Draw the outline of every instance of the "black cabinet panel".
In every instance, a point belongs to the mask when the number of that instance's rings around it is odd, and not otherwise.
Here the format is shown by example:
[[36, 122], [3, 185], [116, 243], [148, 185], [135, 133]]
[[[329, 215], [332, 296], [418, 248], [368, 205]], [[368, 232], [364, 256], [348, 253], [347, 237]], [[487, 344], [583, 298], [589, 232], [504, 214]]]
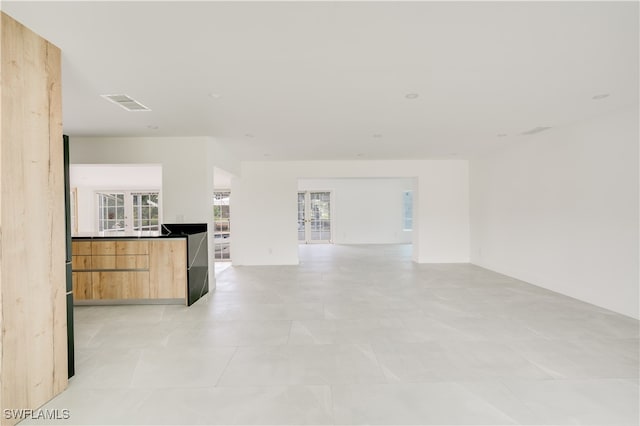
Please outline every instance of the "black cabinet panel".
[[70, 379], [75, 373], [75, 367], [74, 344], [74, 328], [73, 305], [73, 295], [68, 293], [66, 297], [67, 313], [67, 317], [68, 357], [68, 375]]
[[70, 263], [66, 263], [66, 293], [69, 293], [73, 291], [72, 270], [72, 264]]

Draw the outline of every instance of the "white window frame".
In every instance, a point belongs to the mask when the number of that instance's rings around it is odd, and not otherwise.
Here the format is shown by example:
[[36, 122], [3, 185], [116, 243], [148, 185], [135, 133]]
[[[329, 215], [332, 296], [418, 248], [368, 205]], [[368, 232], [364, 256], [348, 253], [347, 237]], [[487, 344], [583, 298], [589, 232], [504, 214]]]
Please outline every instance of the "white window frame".
[[[162, 197], [162, 190], [157, 188], [145, 189], [98, 189], [94, 190], [95, 210], [95, 228], [98, 232], [113, 233], [140, 232], [133, 229], [134, 224], [133, 221], [134, 214], [133, 209], [133, 195], [135, 194], [158, 193], [158, 227], [157, 231], [160, 231], [163, 220]], [[100, 194], [111, 194], [114, 193], [120, 193], [124, 194], [124, 228], [113, 230], [106, 230], [100, 231], [100, 206], [98, 201]]]
[[305, 194], [305, 215], [311, 211], [311, 202], [310, 193], [329, 193], [329, 213], [330, 231], [329, 229], [330, 238], [323, 240], [312, 240], [311, 219], [306, 218], [304, 226], [305, 226], [305, 241], [298, 240], [298, 244], [333, 244], [335, 237], [335, 198], [333, 189], [306, 189], [297, 191], [298, 194], [303, 193]]
[[[413, 231], [413, 217], [414, 203], [413, 190], [403, 190], [402, 195], [402, 230], [408, 232]], [[405, 203], [406, 195], [410, 193], [411, 199], [411, 214], [407, 217], [407, 207]], [[410, 226], [406, 226], [410, 223]]]

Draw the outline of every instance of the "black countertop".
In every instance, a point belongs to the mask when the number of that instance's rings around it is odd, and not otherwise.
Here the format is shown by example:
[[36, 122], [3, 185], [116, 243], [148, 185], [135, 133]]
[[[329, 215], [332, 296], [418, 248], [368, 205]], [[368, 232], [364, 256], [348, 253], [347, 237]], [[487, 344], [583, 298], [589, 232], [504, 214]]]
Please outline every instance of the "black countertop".
[[178, 224], [165, 224], [161, 225], [162, 231], [132, 231], [128, 232], [120, 231], [107, 231], [91, 233], [79, 233], [72, 235], [72, 239], [130, 239], [153, 238], [179, 238], [204, 232], [207, 232], [207, 223], [180, 223]]

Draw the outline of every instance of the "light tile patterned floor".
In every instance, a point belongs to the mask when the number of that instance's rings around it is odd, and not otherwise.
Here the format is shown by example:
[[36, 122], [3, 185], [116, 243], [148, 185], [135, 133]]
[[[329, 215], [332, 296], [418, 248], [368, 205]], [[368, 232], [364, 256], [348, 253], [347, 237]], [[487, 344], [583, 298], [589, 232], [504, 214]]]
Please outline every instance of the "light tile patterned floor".
[[[639, 321], [468, 264], [418, 265], [410, 261], [410, 246], [301, 246], [299, 266], [232, 267], [219, 274], [216, 290], [192, 307], [162, 306], [76, 307], [77, 376], [71, 380], [69, 389], [42, 408], [71, 410], [71, 418], [59, 424], [478, 424], [542, 424], [639, 425]], [[24, 424], [53, 423], [28, 420]]]

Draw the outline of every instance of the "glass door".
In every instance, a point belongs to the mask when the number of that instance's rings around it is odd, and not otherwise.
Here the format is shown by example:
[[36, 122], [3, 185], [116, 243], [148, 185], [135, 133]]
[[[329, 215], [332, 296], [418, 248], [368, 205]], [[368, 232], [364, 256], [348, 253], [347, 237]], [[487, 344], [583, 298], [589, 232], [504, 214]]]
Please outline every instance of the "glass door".
[[299, 192], [298, 195], [298, 239], [299, 243], [306, 243], [306, 192]]
[[298, 193], [298, 239], [300, 243], [330, 243], [332, 239], [331, 234], [331, 193], [328, 191], [307, 191]]
[[108, 192], [96, 192], [98, 213], [98, 231], [112, 233], [121, 233], [135, 231], [160, 231], [161, 216], [160, 207], [160, 193], [155, 191], [123, 191], [119, 192], [113, 191]]
[[216, 261], [230, 261], [230, 244], [231, 240], [230, 227], [230, 191], [215, 191], [214, 196], [214, 257]]

